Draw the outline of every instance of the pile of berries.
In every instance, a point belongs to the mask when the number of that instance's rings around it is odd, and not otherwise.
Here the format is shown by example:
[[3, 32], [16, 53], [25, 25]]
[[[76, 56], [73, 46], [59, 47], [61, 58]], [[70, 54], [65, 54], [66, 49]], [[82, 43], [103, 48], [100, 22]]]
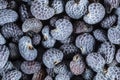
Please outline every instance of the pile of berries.
[[0, 80], [120, 80], [120, 0], [0, 0]]

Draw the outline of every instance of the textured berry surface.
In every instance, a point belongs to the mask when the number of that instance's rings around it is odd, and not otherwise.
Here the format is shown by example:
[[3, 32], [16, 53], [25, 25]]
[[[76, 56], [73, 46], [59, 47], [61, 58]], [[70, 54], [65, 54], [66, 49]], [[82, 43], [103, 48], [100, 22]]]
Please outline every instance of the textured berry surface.
[[58, 74], [55, 78], [55, 80], [70, 80], [70, 77], [68, 75], [64, 74]]
[[98, 52], [102, 55], [103, 55], [104, 58], [107, 64], [109, 64], [113, 61], [115, 53], [115, 46], [111, 43], [109, 42], [105, 42], [101, 44], [99, 49]]
[[73, 59], [70, 63], [70, 69], [73, 74], [78, 75], [82, 74], [84, 72], [85, 68], [85, 64], [82, 58], [79, 54], [76, 54], [73, 58]]
[[98, 23], [104, 18], [105, 14], [105, 9], [103, 5], [99, 3], [93, 3], [89, 5], [88, 9], [89, 13], [88, 14], [83, 17], [85, 18], [83, 18], [86, 23], [90, 24], [94, 24]]
[[0, 45], [0, 69], [4, 67], [8, 60], [10, 53], [8, 47], [4, 45]]
[[114, 25], [112, 24], [115, 24], [117, 18], [116, 15], [111, 15], [109, 16], [104, 18], [101, 23], [101, 27], [106, 28], [104, 29], [108, 29]]
[[26, 74], [32, 74], [38, 72], [41, 68], [41, 66], [39, 62], [33, 61], [24, 61], [21, 65], [21, 70]]
[[78, 19], [82, 17], [87, 11], [87, 7], [89, 2], [88, 0], [79, 0], [77, 1], [73, 0], [69, 0], [66, 4], [65, 9], [66, 13], [72, 18], [74, 19]]
[[43, 63], [47, 66], [45, 67], [52, 68], [56, 65], [62, 61], [63, 57], [63, 52], [58, 49], [52, 48], [48, 49], [43, 55]]
[[95, 72], [99, 72], [102, 71], [105, 65], [105, 61], [103, 57], [102, 58], [101, 54], [93, 52], [93, 53], [88, 54], [87, 58], [86, 56], [86, 61], [89, 67], [90, 66]]
[[18, 46], [19, 46], [19, 50], [22, 57], [26, 60], [30, 61], [34, 60], [37, 56], [37, 50], [33, 47], [32, 43], [31, 38], [27, 36], [23, 36], [19, 41]]
[[22, 29], [24, 33], [25, 32], [32, 31], [37, 33], [40, 32], [41, 28], [42, 28], [42, 24], [41, 21], [35, 18], [30, 18], [32, 19], [26, 19], [22, 25]]
[[0, 9], [6, 9], [7, 8], [8, 2], [5, 0], [0, 0]]
[[108, 30], [108, 38], [110, 42], [114, 44], [118, 44], [119, 46], [120, 42], [120, 38], [119, 40], [120, 36], [120, 31], [119, 26], [114, 27], [116, 28], [113, 27]]
[[0, 20], [0, 25], [3, 25], [7, 23], [14, 22], [17, 20], [18, 16], [18, 14], [14, 11], [10, 9], [4, 9], [0, 10], [0, 17], [1, 15]]
[[3, 74], [2, 80], [18, 80], [22, 77], [22, 73], [20, 71], [16, 70], [11, 70], [13, 71], [8, 71], [4, 76]]
[[104, 42], [108, 40], [107, 35], [107, 34], [104, 30], [100, 29], [97, 29], [93, 31], [93, 36], [94, 34], [95, 39], [101, 42]]
[[8, 23], [4, 25], [3, 26], [1, 30], [1, 34], [2, 33], [4, 37], [8, 39], [8, 38], [12, 38], [14, 40], [12, 41], [16, 41], [15, 42], [19, 40], [19, 39], [23, 34], [22, 30], [19, 28], [19, 26], [14, 23]]
[[82, 53], [83, 54], [87, 54], [93, 51], [93, 50], [95, 43], [95, 39], [94, 38], [91, 34], [87, 33], [83, 33], [85, 34], [78, 35], [76, 39], [75, 43], [78, 48], [80, 48], [80, 49]]
[[60, 19], [55, 22], [55, 26], [56, 28], [52, 30], [51, 29], [51, 34], [54, 39], [59, 40], [64, 40], [70, 36], [73, 31], [73, 26], [71, 22], [69, 20], [65, 19]]

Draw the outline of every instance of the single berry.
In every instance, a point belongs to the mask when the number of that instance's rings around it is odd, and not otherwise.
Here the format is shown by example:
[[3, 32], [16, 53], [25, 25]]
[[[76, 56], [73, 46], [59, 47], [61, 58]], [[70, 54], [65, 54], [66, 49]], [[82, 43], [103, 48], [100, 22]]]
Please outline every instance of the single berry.
[[52, 48], [48, 49], [43, 55], [43, 59], [42, 57], [43, 63], [44, 63], [46, 67], [51, 68], [55, 67], [55, 65], [56, 65], [62, 61], [63, 57], [63, 52], [58, 49]]
[[76, 46], [81, 50], [82, 54], [84, 54], [84, 55], [89, 53], [93, 51], [95, 43], [95, 39], [94, 38], [91, 34], [87, 33], [83, 33], [83, 34], [78, 35], [75, 42]]
[[22, 72], [24, 72], [26, 74], [33, 74], [37, 72], [41, 69], [41, 66], [39, 62], [35, 61], [25, 61], [21, 64], [21, 68]]
[[37, 56], [37, 50], [33, 47], [32, 43], [31, 38], [27, 36], [23, 36], [19, 41], [18, 46], [19, 47], [19, 51], [22, 57], [26, 60], [30, 61], [34, 60]]

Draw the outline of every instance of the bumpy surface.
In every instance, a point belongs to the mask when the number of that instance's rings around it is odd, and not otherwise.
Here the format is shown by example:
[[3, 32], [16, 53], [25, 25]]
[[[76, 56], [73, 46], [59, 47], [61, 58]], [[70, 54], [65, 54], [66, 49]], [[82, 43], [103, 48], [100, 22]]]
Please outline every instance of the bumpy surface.
[[6, 9], [7, 8], [8, 2], [5, 0], [0, 0], [0, 9]]
[[22, 77], [22, 73], [20, 71], [16, 70], [11, 70], [13, 71], [8, 71], [4, 76], [3, 74], [2, 80], [18, 80]]
[[10, 53], [8, 47], [4, 45], [0, 45], [0, 69], [4, 67], [8, 60]]
[[32, 19], [26, 19], [22, 25], [22, 29], [24, 33], [25, 32], [32, 31], [37, 33], [40, 32], [41, 28], [42, 28], [42, 24], [41, 21], [35, 18], [30, 18]]
[[37, 56], [37, 50], [33, 47], [32, 43], [31, 38], [27, 36], [23, 36], [19, 41], [18, 46], [19, 46], [19, 50], [22, 57], [26, 60], [30, 61], [34, 60]]
[[70, 80], [70, 77], [68, 75], [64, 74], [58, 74], [55, 78], [55, 80]]
[[73, 74], [78, 75], [82, 74], [84, 72], [85, 68], [85, 64], [82, 58], [79, 54], [76, 54], [73, 58], [73, 59], [70, 63], [70, 69]]
[[60, 19], [55, 22], [55, 26], [56, 28], [52, 30], [51, 29], [51, 34], [54, 39], [59, 40], [64, 40], [70, 36], [73, 30], [73, 26], [71, 22], [69, 20], [65, 19]]
[[88, 57], [87, 55], [86, 59], [88, 66], [89, 66], [96, 72], [102, 71], [104, 67], [105, 63], [105, 62], [104, 58], [100, 55], [102, 54], [96, 53], [90, 53], [92, 54], [88, 54]]
[[[118, 45], [120, 44], [120, 39], [119, 39], [120, 38], [120, 29], [119, 29], [120, 27], [119, 26], [116, 26], [116, 27], [115, 26], [111, 28], [108, 30], [108, 34], [107, 35], [108, 35], [108, 38], [112, 44], [113, 43], [113, 44], [118, 44]], [[114, 27], [115, 27], [115, 28]]]
[[87, 11], [87, 7], [89, 2], [88, 0], [79, 0], [77, 1], [73, 0], [69, 0], [66, 4], [65, 9], [66, 13], [72, 18], [74, 19], [78, 19], [82, 17]]
[[43, 61], [43, 63], [47, 66], [45, 67], [52, 68], [57, 64], [61, 62], [63, 58], [63, 52], [58, 49], [52, 48], [48, 49], [43, 55], [43, 59], [42, 57]]
[[99, 3], [93, 3], [89, 5], [88, 9], [89, 13], [88, 14], [83, 17], [85, 18], [83, 18], [86, 23], [91, 24], [95, 24], [99, 22], [104, 18], [105, 14], [105, 9], [103, 5]]
[[114, 25], [112, 24], [115, 24], [117, 18], [116, 15], [111, 15], [109, 16], [104, 18], [101, 23], [101, 27], [106, 28], [104, 29], [108, 29]]
[[105, 31], [101, 29], [97, 29], [93, 31], [93, 36], [94, 34], [95, 39], [101, 42], [104, 42], [108, 40], [107, 36], [107, 32], [106, 34]]
[[14, 10], [8, 9], [4, 9], [0, 10], [0, 17], [1, 15], [0, 20], [0, 25], [3, 25], [7, 23], [14, 22], [17, 20], [18, 16], [18, 15]]
[[34, 1], [31, 6], [31, 12], [34, 17], [35, 15], [35, 18], [42, 20], [46, 20], [50, 18], [55, 14], [55, 10], [52, 8], [46, 5], [47, 3], [43, 1], [40, 0], [36, 1], [38, 0], [34, 0]]
[[78, 48], [80, 48], [80, 49], [82, 53], [83, 54], [87, 54], [91, 52], [92, 52], [95, 44], [95, 40], [93, 36], [92, 35], [88, 33], [83, 33], [85, 34], [82, 34], [78, 36], [77, 37], [75, 43]]
[[24, 61], [21, 65], [21, 70], [26, 74], [32, 74], [38, 72], [41, 68], [41, 66], [39, 62], [35, 61]]
[[3, 26], [1, 30], [1, 34], [2, 33], [4, 37], [8, 39], [8, 38], [12, 38], [14, 40], [12, 41], [16, 41], [15, 42], [19, 40], [19, 39], [23, 34], [22, 30], [19, 28], [19, 26], [14, 23], [8, 23], [4, 25]]
[[109, 42], [105, 42], [101, 44], [99, 49], [98, 52], [102, 55], [103, 55], [104, 58], [107, 64], [109, 64], [113, 61], [115, 53], [115, 46]]

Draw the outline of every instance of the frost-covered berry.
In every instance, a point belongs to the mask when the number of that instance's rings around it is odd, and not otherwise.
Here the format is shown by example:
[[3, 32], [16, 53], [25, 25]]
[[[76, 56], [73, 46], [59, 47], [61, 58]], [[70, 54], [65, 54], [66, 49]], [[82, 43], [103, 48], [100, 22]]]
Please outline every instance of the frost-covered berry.
[[24, 22], [26, 19], [30, 18], [30, 11], [29, 13], [28, 9], [25, 4], [21, 4], [21, 6], [19, 8], [19, 12], [21, 20], [22, 21]]
[[115, 53], [115, 45], [111, 44], [113, 43], [107, 42], [105, 42], [101, 44], [98, 50], [98, 52], [102, 55], [103, 55], [104, 58], [106, 63], [109, 64], [113, 61]]
[[101, 42], [104, 42], [108, 40], [107, 35], [107, 34], [104, 30], [100, 29], [97, 29], [93, 31], [93, 36], [94, 34], [95, 39]]
[[1, 32], [5, 38], [10, 39], [8, 38], [13, 38], [11, 39], [15, 42], [17, 42], [19, 39], [23, 34], [22, 30], [19, 28], [19, 26], [14, 23], [8, 23], [2, 26], [4, 27], [1, 28]]
[[78, 54], [79, 50], [75, 45], [71, 43], [72, 44], [65, 44], [61, 45], [60, 49], [64, 54], [65, 58], [66, 58], [69, 57], [67, 58], [73, 57], [77, 52]]
[[44, 80], [53, 80], [53, 78], [51, 76], [47, 75]]
[[108, 29], [113, 26], [113, 25], [116, 21], [117, 19], [116, 15], [110, 15], [106, 17], [102, 20], [101, 24], [101, 28], [102, 27], [106, 29]]
[[90, 68], [86, 68], [83, 74], [82, 75], [85, 80], [92, 80], [92, 79], [94, 75], [93, 69], [92, 71]]
[[50, 48], [54, 46], [56, 42], [56, 40], [50, 35], [50, 31], [49, 27], [51, 26], [44, 26], [43, 30], [42, 28], [42, 33], [43, 37], [42, 44], [45, 48]]
[[0, 0], [0, 11], [2, 9], [6, 9], [8, 4], [9, 3], [5, 0]]
[[87, 11], [87, 7], [89, 2], [88, 0], [71, 0], [67, 1], [65, 8], [66, 13], [72, 18], [74, 19], [78, 19], [82, 17]]
[[8, 60], [10, 53], [8, 47], [4, 45], [0, 45], [0, 69], [4, 67]]
[[11, 59], [15, 59], [19, 58], [20, 54], [19, 56], [19, 50], [17, 45], [13, 43], [9, 43], [8, 45], [10, 46], [8, 46], [10, 53], [10, 57]]
[[80, 49], [82, 53], [83, 55], [84, 53], [84, 55], [89, 53], [93, 51], [95, 43], [95, 39], [94, 38], [91, 34], [87, 33], [82, 34], [78, 35], [78, 37], [76, 39], [75, 43], [78, 48], [80, 48]]
[[63, 0], [53, 0], [52, 6], [55, 11], [55, 14], [59, 14], [62, 13], [64, 9]]
[[120, 42], [120, 31], [119, 26], [113, 26], [115, 27], [111, 27], [108, 31], [108, 38], [110, 42], [114, 44], [118, 44], [119, 46]]
[[14, 67], [11, 61], [7, 61], [7, 62], [3, 68], [1, 69], [0, 70], [0, 75], [2, 76], [8, 71], [14, 69]]
[[54, 67], [54, 72], [57, 74], [62, 74], [66, 73], [67, 75], [68, 71], [69, 73], [68, 68], [65, 63], [61, 63], [57, 65]]
[[22, 78], [22, 73], [20, 71], [16, 70], [11, 70], [13, 71], [8, 71], [4, 76], [3, 74], [2, 80], [20, 80], [21, 76]]
[[33, 74], [37, 72], [41, 69], [41, 66], [39, 62], [35, 61], [25, 61], [21, 64], [20, 68], [21, 67], [22, 72], [24, 72], [26, 74]]
[[120, 3], [120, 0], [104, 0], [104, 3], [106, 10], [107, 13], [111, 13], [111, 12], [114, 8], [118, 8]]
[[93, 30], [93, 26], [91, 26], [82, 21], [79, 21], [75, 23], [74, 26], [75, 26], [74, 31], [76, 34], [87, 32], [91, 32]]
[[55, 80], [70, 80], [70, 76], [65, 74], [58, 74], [55, 78]]
[[31, 38], [27, 36], [23, 36], [19, 41], [18, 46], [19, 47], [19, 51], [22, 57], [26, 60], [30, 61], [34, 60], [37, 56], [37, 50], [33, 47], [32, 43]]
[[71, 72], [75, 75], [79, 75], [83, 73], [85, 69], [85, 64], [82, 58], [83, 57], [79, 55], [81, 54], [76, 54], [73, 58], [73, 59], [70, 63], [70, 68]]
[[0, 20], [0, 25], [3, 25], [7, 23], [14, 22], [17, 20], [18, 16], [17, 12], [13, 11], [15, 10], [7, 9], [3, 9], [1, 10], [0, 11], [0, 17], [1, 15]]
[[22, 25], [22, 29], [24, 33], [25, 32], [32, 31], [37, 33], [40, 32], [40, 31], [42, 27], [42, 22], [39, 20], [35, 18], [29, 18], [31, 19], [26, 19]]
[[[38, 19], [42, 20], [46, 20], [52, 17], [53, 15], [54, 17], [55, 12], [56, 11], [52, 8], [48, 6], [48, 4], [49, 2], [46, 3], [46, 1], [40, 0], [34, 0], [32, 4], [30, 9], [33, 16]], [[49, 0], [47, 0], [47, 1], [48, 1]]]
[[104, 73], [100, 72], [98, 72], [94, 78], [93, 80], [112, 80], [108, 78], [107, 78]]
[[83, 20], [87, 23], [90, 24], [97, 24], [98, 23], [104, 18], [105, 14], [105, 9], [103, 5], [99, 3], [91, 3], [88, 8], [88, 12], [90, 12], [88, 14], [84, 16]]
[[116, 54], [115, 57], [116, 60], [119, 64], [120, 62], [120, 49], [118, 49]]
[[54, 39], [59, 40], [64, 40], [68, 38], [71, 34], [73, 31], [73, 26], [71, 22], [69, 20], [65, 19], [58, 19], [55, 23], [55, 29], [51, 30], [51, 34]]
[[2, 45], [6, 43], [6, 41], [2, 34], [0, 32], [0, 45]]
[[103, 57], [102, 58], [101, 54], [93, 52], [93, 53], [88, 54], [87, 58], [86, 56], [86, 61], [88, 65], [89, 66], [94, 70], [92, 71], [98, 72], [102, 71], [105, 65], [105, 61]]
[[42, 57], [43, 63], [44, 63], [46, 67], [51, 68], [55, 67], [55, 65], [56, 65], [62, 61], [63, 57], [63, 52], [58, 49], [52, 48], [48, 49], [43, 55], [43, 59]]

